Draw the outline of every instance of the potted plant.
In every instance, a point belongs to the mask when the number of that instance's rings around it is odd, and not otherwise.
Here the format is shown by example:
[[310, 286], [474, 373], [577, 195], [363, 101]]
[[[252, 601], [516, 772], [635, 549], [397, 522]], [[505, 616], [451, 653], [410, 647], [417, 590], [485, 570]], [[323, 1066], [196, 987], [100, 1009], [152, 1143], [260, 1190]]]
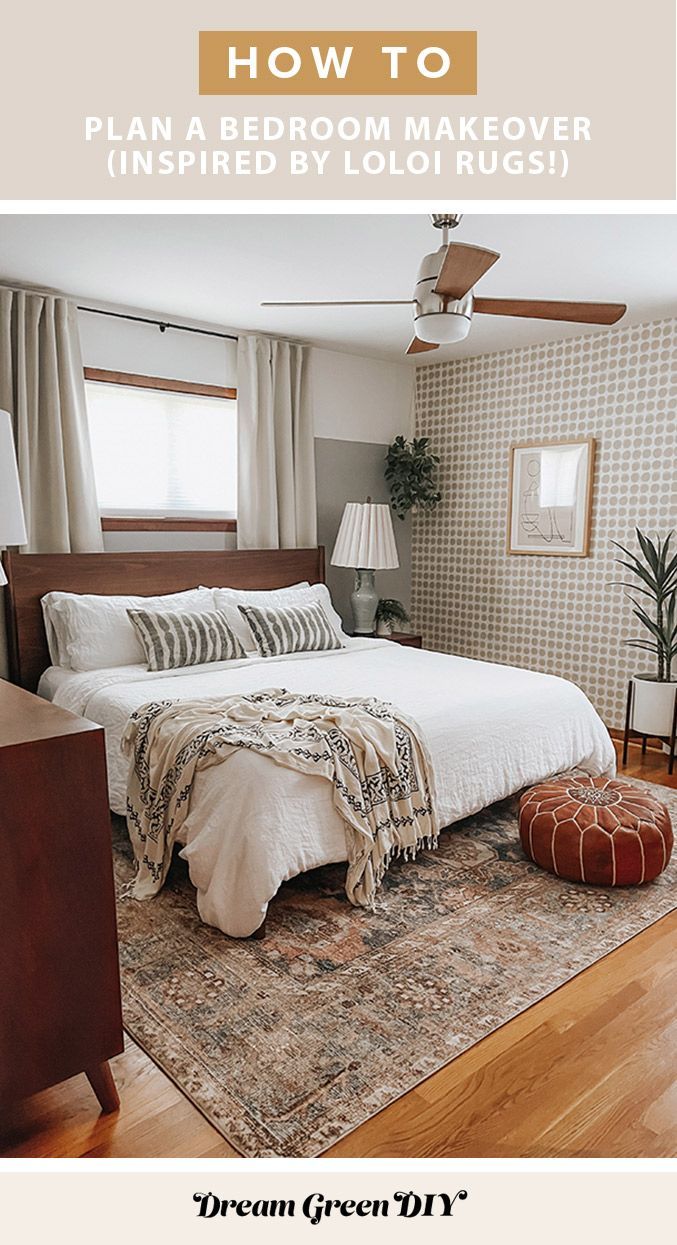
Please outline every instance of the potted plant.
[[428, 450], [429, 437], [415, 438], [409, 442], [399, 435], [389, 447], [386, 458], [385, 478], [389, 485], [391, 496], [391, 505], [396, 515], [403, 520], [409, 510], [432, 511], [441, 500], [441, 494], [436, 485], [435, 475], [440, 459]]
[[409, 616], [402, 603], [394, 599], [379, 599], [375, 617], [376, 623], [376, 634], [387, 636], [393, 632], [393, 623], [408, 624]]
[[[654, 671], [633, 676], [632, 729], [643, 735], [669, 737], [672, 728], [677, 684], [672, 674], [673, 660], [677, 655], [677, 552], [671, 554], [672, 530], [663, 541], [658, 536], [655, 542], [636, 528], [640, 554], [636, 555], [617, 542], [612, 542], [624, 556], [615, 560], [635, 577], [634, 582], [620, 581], [633, 605], [633, 613], [645, 629], [643, 638], [623, 641], [629, 646], [653, 654], [657, 660]], [[640, 593], [642, 600], [637, 599], [634, 593]]]

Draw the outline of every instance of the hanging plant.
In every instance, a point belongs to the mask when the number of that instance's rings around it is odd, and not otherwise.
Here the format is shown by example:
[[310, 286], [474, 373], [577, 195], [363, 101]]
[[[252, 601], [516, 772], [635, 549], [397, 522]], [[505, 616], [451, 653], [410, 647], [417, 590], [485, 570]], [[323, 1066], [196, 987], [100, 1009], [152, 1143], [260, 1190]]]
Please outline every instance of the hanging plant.
[[410, 510], [432, 512], [441, 501], [441, 493], [436, 486], [436, 470], [439, 464], [439, 457], [428, 451], [429, 437], [415, 438], [409, 442], [399, 435], [389, 447], [386, 459], [385, 478], [390, 488], [392, 509], [402, 521]]

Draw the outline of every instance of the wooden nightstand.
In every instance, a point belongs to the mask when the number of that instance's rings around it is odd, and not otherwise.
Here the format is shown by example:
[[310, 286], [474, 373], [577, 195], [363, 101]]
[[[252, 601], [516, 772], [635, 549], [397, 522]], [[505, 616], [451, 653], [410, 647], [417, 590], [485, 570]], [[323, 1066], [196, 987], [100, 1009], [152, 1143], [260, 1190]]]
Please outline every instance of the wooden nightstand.
[[422, 649], [422, 636], [410, 633], [402, 632], [393, 632], [388, 636], [378, 636], [374, 638], [381, 638], [390, 640], [400, 645]]
[[116, 1110], [120, 1103], [107, 1060], [123, 1050], [122, 1021], [104, 738], [102, 728], [0, 679], [0, 1006], [0, 1108], [84, 1071], [104, 1111]]

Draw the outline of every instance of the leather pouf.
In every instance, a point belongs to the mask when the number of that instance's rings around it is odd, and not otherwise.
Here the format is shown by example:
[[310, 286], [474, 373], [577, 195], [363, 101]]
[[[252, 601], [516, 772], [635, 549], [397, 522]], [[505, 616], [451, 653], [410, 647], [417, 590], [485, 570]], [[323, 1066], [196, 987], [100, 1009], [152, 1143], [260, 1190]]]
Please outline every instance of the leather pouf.
[[525, 853], [539, 866], [565, 879], [596, 885], [621, 886], [647, 882], [658, 876], [667, 866], [673, 846], [673, 835], [667, 807], [645, 790], [618, 779], [571, 777], [542, 783], [521, 795], [519, 817], [520, 837]]

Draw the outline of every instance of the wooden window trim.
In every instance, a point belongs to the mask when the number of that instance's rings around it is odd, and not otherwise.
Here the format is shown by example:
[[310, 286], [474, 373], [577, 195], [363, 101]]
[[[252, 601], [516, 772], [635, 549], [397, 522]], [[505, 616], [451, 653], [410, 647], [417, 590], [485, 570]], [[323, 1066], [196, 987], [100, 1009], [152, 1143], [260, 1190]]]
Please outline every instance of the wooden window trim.
[[86, 381], [157, 390], [232, 400], [237, 400], [237, 389], [233, 388], [171, 379], [134, 374], [110, 370], [84, 367], [84, 377]]
[[135, 517], [131, 516], [117, 517], [109, 517], [101, 516], [101, 531], [208, 531], [229, 532], [233, 533], [237, 531], [237, 519], [208, 519], [172, 517]]
[[[84, 367], [83, 372], [86, 381], [157, 390], [230, 400], [237, 400], [237, 390], [233, 388], [109, 370]], [[105, 532], [142, 531], [212, 531], [233, 533], [237, 531], [237, 519], [202, 519], [196, 518], [127, 516], [121, 517], [101, 516], [101, 529]]]

